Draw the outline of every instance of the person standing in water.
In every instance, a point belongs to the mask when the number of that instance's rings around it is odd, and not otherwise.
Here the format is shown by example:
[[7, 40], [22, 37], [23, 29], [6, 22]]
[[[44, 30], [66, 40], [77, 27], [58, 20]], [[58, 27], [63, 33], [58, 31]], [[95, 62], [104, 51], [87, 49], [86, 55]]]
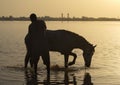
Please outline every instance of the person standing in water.
[[47, 71], [49, 74], [50, 70], [50, 60], [49, 53], [48, 44], [46, 36], [46, 27], [47, 29], [45, 22], [42, 20], [37, 20], [37, 18], [36, 13], [35, 15], [34, 13], [30, 15], [31, 24], [29, 25], [28, 34], [29, 38], [29, 42], [26, 42], [26, 46], [28, 51], [29, 51], [26, 56], [25, 61], [25, 67], [27, 67], [27, 64], [30, 59], [31, 68], [32, 67], [34, 67], [35, 71], [36, 73], [37, 71], [37, 65], [40, 57], [38, 56], [41, 56], [44, 64], [47, 66]]

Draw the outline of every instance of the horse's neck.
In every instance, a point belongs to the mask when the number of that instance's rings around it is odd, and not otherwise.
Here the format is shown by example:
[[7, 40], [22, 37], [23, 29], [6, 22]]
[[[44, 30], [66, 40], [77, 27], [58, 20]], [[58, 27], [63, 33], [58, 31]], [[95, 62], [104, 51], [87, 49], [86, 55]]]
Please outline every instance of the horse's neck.
[[85, 40], [81, 41], [79, 41], [79, 48], [83, 50], [84, 51], [90, 48], [91, 48], [92, 45], [87, 41]]

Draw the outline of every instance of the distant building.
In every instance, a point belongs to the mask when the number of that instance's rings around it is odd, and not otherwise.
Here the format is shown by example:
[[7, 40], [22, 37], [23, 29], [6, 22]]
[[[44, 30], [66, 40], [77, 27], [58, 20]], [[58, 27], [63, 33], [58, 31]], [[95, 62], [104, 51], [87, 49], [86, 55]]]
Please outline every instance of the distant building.
[[61, 18], [63, 18], [64, 17], [62, 12], [61, 14]]
[[67, 13], [67, 18], [71, 18], [69, 16], [69, 13]]

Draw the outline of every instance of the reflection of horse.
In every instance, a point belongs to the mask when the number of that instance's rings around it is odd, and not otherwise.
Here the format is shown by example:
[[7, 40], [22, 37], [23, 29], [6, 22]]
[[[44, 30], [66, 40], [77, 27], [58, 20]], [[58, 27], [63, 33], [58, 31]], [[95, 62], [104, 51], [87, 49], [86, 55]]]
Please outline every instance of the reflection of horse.
[[[52, 78], [51, 80], [51, 75], [49, 74], [47, 74], [47, 77], [42, 81], [38, 80], [38, 76], [36, 73], [35, 75], [31, 72], [28, 70], [26, 70], [25, 73], [26, 85], [40, 85], [38, 84], [47, 85], [56, 85], [60, 84], [69, 85], [70, 84], [77, 85], [77, 83], [76, 78], [73, 74], [72, 79], [69, 79], [70, 75], [69, 77], [68, 72], [66, 69], [64, 72], [64, 78], [62, 79], [58, 78], [57, 81], [55, 77], [55, 79]], [[56, 73], [55, 75], [57, 75]]]
[[35, 75], [31, 72], [30, 72], [27, 70], [25, 70], [25, 75], [26, 85], [38, 85], [38, 80], [37, 75]]
[[84, 81], [82, 85], [93, 85], [92, 81], [91, 80], [91, 75], [89, 73], [85, 73], [84, 77]]
[[[76, 54], [72, 52], [73, 49], [78, 48], [82, 50], [83, 50], [83, 55], [85, 63], [85, 66], [90, 67], [91, 63], [91, 60], [95, 50], [93, 49], [97, 46], [94, 46], [87, 41], [86, 39], [81, 36], [79, 36], [79, 35], [69, 31], [63, 30], [57, 30], [55, 31], [47, 30], [46, 35], [47, 33], [47, 38], [49, 46], [49, 50], [52, 51], [57, 51], [64, 55], [65, 62], [63, 63], [65, 63], [65, 67], [69, 66], [67, 65], [71, 65], [75, 64], [75, 63], [77, 56]], [[25, 59], [25, 66], [26, 68], [30, 57], [27, 57], [31, 55], [28, 55], [27, 55]], [[74, 57], [73, 61], [68, 64], [68, 59], [70, 54], [71, 55]], [[29, 37], [30, 36], [26, 35], [25, 42], [29, 42]], [[31, 45], [27, 45], [28, 44], [30, 43], [26, 43], [27, 44], [25, 45], [29, 46]], [[28, 52], [26, 53], [28, 54]]]

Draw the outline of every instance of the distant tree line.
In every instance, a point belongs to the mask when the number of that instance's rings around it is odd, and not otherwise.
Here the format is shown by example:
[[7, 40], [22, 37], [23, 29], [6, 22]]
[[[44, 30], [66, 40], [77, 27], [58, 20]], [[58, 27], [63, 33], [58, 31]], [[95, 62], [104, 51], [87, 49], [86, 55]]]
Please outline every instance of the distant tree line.
[[3, 21], [28, 21], [30, 19], [27, 17], [19, 17], [7, 16], [9, 17], [5, 16], [1, 16], [3, 17], [0, 17], [0, 20]]
[[[38, 17], [38, 19], [41, 19], [47, 21], [120, 21], [120, 19], [118, 18], [113, 18], [101, 17], [97, 18], [89, 17], [82, 16], [81, 18], [77, 17], [71, 17], [73, 18], [69, 17], [55, 17], [45, 16], [43, 17]], [[9, 17], [2, 16], [1, 18], [0, 16], [0, 21], [29, 21], [30, 20], [29, 17], [19, 17], [7, 16]]]

